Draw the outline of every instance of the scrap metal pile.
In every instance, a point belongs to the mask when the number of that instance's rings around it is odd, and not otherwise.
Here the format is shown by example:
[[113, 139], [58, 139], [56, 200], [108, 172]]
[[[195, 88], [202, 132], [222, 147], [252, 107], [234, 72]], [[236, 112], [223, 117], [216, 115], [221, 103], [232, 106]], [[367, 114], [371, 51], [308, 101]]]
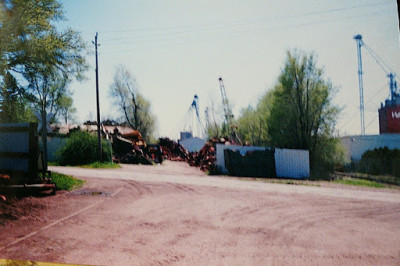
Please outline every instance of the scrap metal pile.
[[138, 139], [142, 140], [140, 132], [136, 132], [136, 137], [132, 139], [132, 133], [126, 134], [122, 134], [116, 129], [113, 133], [109, 133], [113, 149], [113, 161], [118, 163], [141, 164], [147, 164], [160, 163], [165, 159], [173, 161], [184, 161], [188, 163], [192, 166], [198, 167], [202, 170], [211, 174], [217, 173], [215, 162], [216, 162], [216, 149], [215, 147], [217, 143], [230, 143], [228, 138], [213, 139], [206, 143], [199, 152], [189, 152], [180, 144], [168, 138], [160, 138], [157, 145], [147, 145], [143, 141], [139, 143]]
[[218, 170], [215, 164], [216, 162], [216, 144], [224, 144], [229, 145], [233, 142], [227, 137], [223, 138], [222, 136], [220, 139], [214, 138], [207, 142], [200, 151], [195, 153], [191, 153], [190, 156], [189, 164], [192, 166], [200, 167], [201, 170], [210, 174], [217, 174]]
[[144, 141], [139, 131], [134, 132], [134, 134], [130, 132], [122, 135], [116, 127], [112, 133], [107, 133], [111, 140], [113, 151], [113, 161], [118, 163], [141, 164], [151, 165], [154, 161], [155, 162], [161, 163], [162, 159], [157, 149], [154, 150], [152, 146], [148, 147]]
[[191, 153], [190, 156], [189, 164], [192, 166], [200, 167], [201, 170], [207, 172], [211, 173], [211, 174], [216, 172], [215, 161], [216, 161], [215, 152], [215, 143], [211, 142], [207, 142], [199, 152]]
[[168, 138], [159, 138], [159, 145], [162, 151], [163, 157], [166, 159], [174, 161], [183, 161], [187, 162], [192, 166], [199, 167], [203, 171], [211, 173], [211, 174], [216, 173], [216, 169], [215, 162], [216, 161], [215, 146], [218, 143], [224, 143], [227, 141], [224, 139], [214, 139], [209, 142], [207, 142], [199, 152], [189, 152], [180, 144]]
[[190, 155], [188, 151], [180, 144], [168, 138], [160, 138], [159, 141], [159, 145], [162, 151], [163, 157], [166, 159], [173, 161], [187, 161], [190, 159]]

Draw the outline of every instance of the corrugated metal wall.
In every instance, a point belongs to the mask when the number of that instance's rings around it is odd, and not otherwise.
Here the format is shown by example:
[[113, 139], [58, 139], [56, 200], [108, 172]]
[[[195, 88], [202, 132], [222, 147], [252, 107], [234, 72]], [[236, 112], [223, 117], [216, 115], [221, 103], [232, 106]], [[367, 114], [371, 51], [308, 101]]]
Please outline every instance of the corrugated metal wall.
[[359, 161], [364, 153], [369, 150], [373, 150], [379, 148], [387, 147], [390, 149], [400, 149], [400, 134], [382, 134], [380, 135], [374, 135], [354, 136], [350, 136], [341, 138], [341, 143], [345, 146], [346, 150], [346, 158], [348, 162], [352, 161], [357, 162]]
[[[274, 152], [276, 175], [277, 177], [286, 178], [308, 178], [310, 175], [310, 170], [309, 151], [305, 150], [283, 149], [275, 149], [275, 154]], [[248, 146], [236, 146], [232, 145], [216, 144], [216, 165], [218, 170], [223, 174], [228, 174], [228, 170], [225, 165], [224, 150], [228, 149], [233, 150], [239, 151], [241, 155], [245, 155], [249, 151], [264, 151], [269, 148], [264, 147]]]
[[277, 177], [281, 177], [282, 178], [286, 177], [291, 178], [308, 178], [310, 175], [310, 171], [309, 150], [281, 149], [275, 149], [275, 161], [276, 173]]
[[[62, 137], [49, 137], [48, 135], [47, 140], [47, 157], [49, 162], [53, 162], [57, 161], [59, 155], [58, 154], [58, 150], [65, 145], [68, 138]], [[39, 136], [39, 144], [42, 148], [43, 145], [41, 136]]]
[[11, 123], [7, 124], [0, 124], [0, 172], [8, 174], [13, 173], [10, 182], [13, 184], [25, 183], [35, 178], [38, 170], [38, 150], [37, 127], [37, 123]]

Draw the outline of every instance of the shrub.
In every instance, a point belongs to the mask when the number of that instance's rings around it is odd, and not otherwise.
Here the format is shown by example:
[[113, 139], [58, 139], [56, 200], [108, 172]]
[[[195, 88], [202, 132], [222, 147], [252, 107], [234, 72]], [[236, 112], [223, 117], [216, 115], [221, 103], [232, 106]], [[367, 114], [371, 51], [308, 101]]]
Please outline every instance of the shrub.
[[398, 149], [391, 150], [386, 147], [367, 151], [362, 155], [362, 157], [357, 167], [360, 172], [376, 175], [392, 175], [400, 177], [400, 150]]
[[310, 166], [311, 174], [310, 179], [315, 180], [330, 180], [331, 178], [330, 174], [334, 172], [336, 168], [344, 164], [344, 149], [340, 142], [338, 138], [332, 138], [324, 136], [320, 136], [317, 143], [316, 147], [310, 151]]
[[[58, 162], [61, 165], [80, 165], [89, 164], [98, 161], [98, 141], [97, 137], [88, 132], [84, 131], [78, 131], [71, 134], [66, 143], [58, 152], [59, 157]], [[103, 161], [111, 161], [111, 147], [106, 141], [102, 140], [102, 155]]]

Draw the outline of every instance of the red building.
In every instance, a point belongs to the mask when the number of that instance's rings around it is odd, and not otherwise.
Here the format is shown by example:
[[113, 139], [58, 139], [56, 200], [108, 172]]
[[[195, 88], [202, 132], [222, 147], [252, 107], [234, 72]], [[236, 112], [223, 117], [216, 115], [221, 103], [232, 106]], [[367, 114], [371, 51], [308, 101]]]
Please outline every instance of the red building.
[[400, 98], [399, 98], [395, 100], [387, 100], [385, 103], [385, 107], [382, 103], [380, 110], [379, 108], [379, 124], [380, 134], [395, 133], [400, 133]]

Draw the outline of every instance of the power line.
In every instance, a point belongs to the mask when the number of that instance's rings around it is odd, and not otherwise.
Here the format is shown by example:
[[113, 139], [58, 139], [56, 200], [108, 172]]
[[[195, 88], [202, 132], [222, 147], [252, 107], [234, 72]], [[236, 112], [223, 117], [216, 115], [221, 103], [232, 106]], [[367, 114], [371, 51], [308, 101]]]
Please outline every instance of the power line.
[[[196, 44], [219, 40], [226, 40], [230, 38], [238, 38], [251, 35], [258, 37], [263, 37], [259, 35], [254, 35], [257, 33], [264, 33], [269, 31], [290, 29], [294, 29], [302, 27], [305, 27], [339, 21], [354, 19], [361, 17], [371, 17], [381, 12], [372, 12], [374, 13], [363, 14], [359, 16], [352, 16], [337, 18], [316, 21], [303, 23], [296, 23], [292, 25], [282, 26], [276, 26], [265, 28], [258, 28], [251, 30], [246, 29], [238, 30], [232, 32], [224, 35], [219, 32], [208, 32], [206, 36], [199, 38], [199, 35], [188, 34], [188, 32], [185, 32], [185, 36], [178, 32], [174, 36], [165, 32], [165, 37], [149, 39], [138, 39], [129, 41], [114, 43], [110, 43], [104, 47], [114, 47], [115, 45], [124, 46], [129, 46], [129, 48], [123, 48], [103, 51], [109, 54], [112, 53], [128, 52], [134, 49], [143, 49], [166, 48], [192, 44]], [[188, 37], [192, 37], [195, 39], [188, 39]], [[146, 45], [142, 47], [136, 45]]]
[[281, 20], [285, 20], [293, 18], [299, 18], [331, 13], [339, 12], [340, 11], [357, 9], [369, 7], [382, 6], [382, 3], [375, 3], [377, 4], [360, 5], [348, 7], [330, 9], [312, 12], [309, 12], [298, 14], [281, 17], [270, 17], [262, 19], [251, 19], [247, 20], [235, 21], [218, 25], [211, 24], [191, 25], [160, 27], [137, 28], [117, 30], [112, 30], [100, 31], [100, 33], [126, 33], [133, 32], [137, 33], [140, 32], [157, 31], [176, 30], [180, 30], [185, 29], [191, 32], [196, 29], [199, 30], [209, 30], [209, 29], [233, 27], [258, 23], [263, 24], [267, 23], [271, 20], [276, 21], [277, 19]]
[[[343, 123], [338, 126], [339, 129], [343, 129], [348, 123], [352, 122], [355, 117], [359, 112], [359, 110], [355, 110], [357, 111], [353, 112], [351, 116]], [[385, 83], [374, 95], [369, 98], [368, 99], [365, 103], [367, 105], [381, 92], [385, 89], [386, 89], [387, 85]]]

